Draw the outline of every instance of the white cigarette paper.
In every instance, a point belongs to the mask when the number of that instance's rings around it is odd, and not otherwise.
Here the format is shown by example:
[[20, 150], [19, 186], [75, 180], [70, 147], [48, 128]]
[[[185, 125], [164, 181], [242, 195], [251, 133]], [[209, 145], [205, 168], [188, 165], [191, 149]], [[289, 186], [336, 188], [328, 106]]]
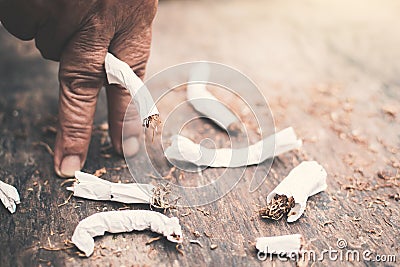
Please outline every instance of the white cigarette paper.
[[141, 231], [148, 229], [163, 235], [170, 241], [176, 243], [183, 243], [181, 226], [180, 226], [178, 218], [174, 217], [170, 218], [158, 212], [146, 210], [126, 210], [122, 211], [113, 211], [96, 213], [82, 220], [76, 228], [72, 237], [72, 242], [88, 257], [94, 252], [94, 237], [104, 235], [105, 232], [115, 233], [128, 232], [135, 230]]
[[148, 118], [154, 115], [159, 115], [159, 112], [156, 106], [148, 89], [143, 82], [133, 71], [128, 64], [120, 60], [113, 55], [107, 52], [105, 59], [105, 68], [107, 76], [108, 82], [111, 84], [118, 84], [127, 89], [130, 93], [136, 104], [142, 123]]
[[291, 235], [276, 236], [256, 238], [256, 247], [260, 252], [268, 254], [287, 254], [289, 255], [293, 253], [297, 254], [301, 251], [303, 243], [303, 239], [302, 235], [298, 234]]
[[15, 213], [17, 204], [20, 204], [20, 197], [18, 192], [16, 188], [13, 186], [0, 181], [0, 198], [4, 206], [8, 209], [10, 213]]
[[302, 145], [302, 141], [298, 139], [291, 126], [254, 144], [244, 148], [236, 149], [227, 148], [213, 149], [209, 149], [193, 142], [189, 139], [180, 135], [176, 135], [172, 137], [172, 145], [165, 150], [165, 156], [171, 161], [189, 162], [198, 166], [219, 167], [239, 167], [257, 164], [266, 160], [267, 159], [298, 148]]
[[267, 201], [268, 203], [273, 199], [276, 194], [281, 195], [286, 195], [288, 198], [292, 196], [295, 202], [295, 206], [289, 211], [287, 222], [295, 222], [305, 211], [307, 198], [320, 192], [326, 190], [327, 186], [326, 179], [327, 173], [323, 167], [315, 161], [303, 161], [289, 173], [287, 177], [267, 196]]
[[200, 113], [204, 115], [212, 120], [219, 126], [223, 129], [229, 132], [235, 130], [239, 130], [240, 123], [237, 117], [219, 100], [207, 90], [206, 86], [209, 76], [209, 68], [206, 62], [202, 63], [198, 63], [191, 71], [191, 74], [187, 88], [187, 98], [194, 108], [196, 110]]
[[67, 190], [72, 191], [75, 197], [79, 197], [88, 199], [97, 200], [114, 201], [129, 204], [140, 203], [149, 204], [153, 194], [154, 186], [149, 184], [145, 184], [131, 183], [127, 184], [117, 183], [113, 183], [97, 177], [93, 175], [79, 171], [75, 171], [75, 176], [77, 180], [72, 187], [67, 187]]

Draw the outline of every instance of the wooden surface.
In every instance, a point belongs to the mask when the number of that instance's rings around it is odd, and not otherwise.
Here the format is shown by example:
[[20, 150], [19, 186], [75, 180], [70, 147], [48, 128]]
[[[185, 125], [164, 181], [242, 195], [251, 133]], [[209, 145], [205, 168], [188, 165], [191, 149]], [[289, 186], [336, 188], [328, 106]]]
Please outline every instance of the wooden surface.
[[[96, 212], [121, 208], [126, 205], [71, 198], [65, 205], [59, 206], [70, 196], [53, 171], [52, 157], [44, 147], [34, 143], [43, 141], [53, 147], [55, 135], [50, 127], [56, 125], [57, 103], [57, 63], [42, 60], [31, 42], [19, 42], [0, 27], [0, 179], [15, 186], [19, 190], [22, 202], [13, 216], [0, 206], [0, 266], [144, 266], [183, 266], [206, 265], [214, 266], [295, 265], [294, 261], [286, 264], [276, 259], [263, 262], [257, 260], [254, 242], [256, 237], [296, 233], [304, 234], [308, 248], [320, 253], [330, 247], [337, 248], [337, 239], [346, 239], [349, 248], [361, 252], [368, 249], [375, 254], [396, 255], [399, 263], [400, 221], [399, 199], [394, 197], [399, 194], [400, 142], [400, 58], [399, 3], [395, 1], [335, 1], [331, 3], [311, 0], [295, 3], [288, 1], [244, 1], [240, 2], [162, 1], [155, 21], [152, 54], [148, 69], [148, 77], [168, 66], [191, 60], [211, 60], [230, 65], [242, 71], [255, 82], [269, 101], [278, 130], [292, 125], [305, 144], [300, 151], [288, 153], [276, 158], [267, 179], [255, 193], [248, 193], [248, 187], [255, 167], [248, 168], [243, 178], [231, 192], [221, 199], [199, 208], [179, 208], [171, 213], [180, 218], [185, 237], [183, 256], [164, 239], [145, 245], [148, 240], [157, 235], [147, 231], [97, 237], [95, 253], [90, 259], [80, 257], [75, 248], [65, 249], [64, 241], [69, 239], [80, 220]], [[256, 215], [260, 205], [264, 205], [266, 196], [300, 161], [314, 158], [328, 171], [328, 190], [309, 199], [305, 214], [295, 223], [263, 221]], [[108, 171], [102, 178], [112, 181], [133, 181], [122, 160], [111, 152], [111, 159], [101, 157], [105, 133], [98, 127], [106, 118], [105, 101], [103, 93], [99, 101], [94, 132], [85, 171], [92, 172], [104, 166]], [[186, 129], [194, 139], [212, 136], [224, 145], [226, 135], [205, 121], [199, 121]], [[174, 172], [170, 182], [186, 184], [202, 183], [220, 174], [224, 169], [206, 169], [202, 176], [188, 172], [179, 178], [179, 171]], [[166, 176], [171, 168], [160, 156], [160, 151], [150, 151], [158, 157], [156, 168]], [[146, 152], [142, 150], [136, 161], [134, 176], [144, 175], [141, 164]], [[262, 163], [257, 175], [265, 175], [267, 163]], [[376, 266], [375, 262], [352, 262], [356, 265]], [[170, 108], [176, 103], [165, 101], [161, 110]], [[191, 239], [198, 239], [204, 247], [189, 243]], [[315, 265], [333, 266], [328, 259]], [[176, 93], [178, 98], [185, 97], [182, 89]], [[213, 243], [219, 246], [214, 250], [209, 249]], [[232, 170], [232, 175], [237, 175], [241, 170]], [[149, 207], [131, 205], [132, 209]], [[202, 235], [196, 238], [193, 231], [197, 231]], [[388, 175], [377, 175], [383, 171]]]

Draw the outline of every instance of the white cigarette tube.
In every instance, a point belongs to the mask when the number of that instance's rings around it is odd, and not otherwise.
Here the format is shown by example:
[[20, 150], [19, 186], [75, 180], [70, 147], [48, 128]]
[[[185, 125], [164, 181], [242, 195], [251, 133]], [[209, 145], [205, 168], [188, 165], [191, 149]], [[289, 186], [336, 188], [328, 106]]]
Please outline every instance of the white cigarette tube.
[[153, 116], [158, 116], [159, 112], [148, 89], [143, 82], [132, 70], [127, 63], [120, 60], [113, 55], [107, 52], [105, 59], [105, 68], [107, 76], [108, 82], [111, 84], [118, 84], [127, 89], [130, 93], [135, 102], [138, 111], [140, 116], [143, 123], [147, 120]]
[[170, 218], [158, 212], [146, 210], [125, 210], [121, 211], [113, 211], [96, 213], [82, 220], [76, 228], [72, 237], [72, 241], [76, 246], [80, 250], [88, 257], [94, 252], [94, 237], [104, 235], [105, 232], [115, 233], [128, 232], [135, 230], [141, 231], [148, 229], [163, 235], [170, 241], [176, 243], [182, 243], [183, 239], [181, 227], [178, 218], [174, 217]]
[[75, 197], [79, 197], [88, 199], [97, 200], [114, 201], [129, 204], [140, 203], [149, 204], [153, 195], [154, 186], [149, 184], [145, 184], [131, 183], [127, 184], [117, 183], [113, 183], [97, 177], [93, 175], [79, 171], [75, 171], [75, 176], [77, 180], [72, 187], [67, 187], [67, 190], [72, 191]]
[[20, 204], [20, 198], [19, 194], [17, 190], [14, 186], [8, 184], [1, 181], [0, 182], [0, 199], [5, 207], [9, 210], [10, 213], [15, 213], [17, 204]]
[[290, 255], [294, 253], [298, 254], [301, 250], [304, 242], [302, 235], [298, 234], [291, 235], [274, 236], [268, 237], [261, 237], [256, 239], [256, 247], [261, 253], [270, 254], [285, 254]]
[[267, 201], [268, 203], [273, 199], [276, 194], [280, 195], [284, 195], [288, 197], [293, 197], [295, 201], [295, 205], [289, 212], [287, 222], [295, 222], [304, 212], [308, 197], [309, 197], [327, 189], [327, 185], [326, 181], [327, 173], [323, 167], [315, 161], [303, 161], [289, 173], [287, 177], [267, 196]]
[[298, 139], [292, 127], [289, 127], [254, 144], [247, 147], [236, 149], [227, 148], [213, 149], [209, 149], [200, 145], [181, 135], [176, 135], [172, 137], [172, 145], [165, 150], [165, 156], [171, 161], [188, 162], [198, 166], [219, 167], [239, 167], [257, 164], [273, 157], [298, 148], [302, 145], [302, 141]]
[[219, 126], [226, 131], [233, 133], [240, 130], [240, 122], [237, 117], [230, 109], [207, 90], [206, 85], [208, 81], [210, 72], [209, 67], [207, 62], [198, 62], [193, 68], [190, 75], [189, 82], [187, 89], [187, 98], [196, 111], [204, 115], [215, 122]]

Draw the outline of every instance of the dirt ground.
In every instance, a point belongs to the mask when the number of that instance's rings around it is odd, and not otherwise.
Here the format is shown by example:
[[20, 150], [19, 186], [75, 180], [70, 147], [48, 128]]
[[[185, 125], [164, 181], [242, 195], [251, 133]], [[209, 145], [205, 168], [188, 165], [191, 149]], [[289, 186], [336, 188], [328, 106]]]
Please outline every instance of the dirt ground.
[[[81, 257], [77, 249], [65, 245], [79, 221], [96, 212], [123, 208], [148, 209], [147, 205], [126, 205], [73, 198], [64, 203], [70, 194], [52, 169], [52, 158], [47, 149], [39, 141], [54, 146], [58, 92], [58, 64], [42, 59], [32, 43], [19, 41], [0, 27], [0, 179], [15, 186], [19, 190], [22, 202], [13, 216], [0, 206], [0, 266], [205, 266], [281, 266], [302, 265], [325, 266], [339, 265], [374, 266], [397, 266], [400, 259], [400, 212], [399, 208], [400, 150], [400, 36], [398, 11], [400, 7], [399, 1], [320, 1], [314, 0], [294, 1], [160, 1], [157, 17], [154, 22], [152, 54], [148, 66], [147, 79], [169, 66], [195, 60], [207, 60], [223, 63], [239, 70], [250, 78], [264, 95], [272, 111], [277, 130], [292, 126], [304, 143], [302, 148], [276, 158], [266, 180], [259, 189], [251, 194], [248, 190], [252, 175], [266, 175], [270, 161], [246, 169], [242, 178], [232, 191], [218, 201], [199, 207], [173, 209], [170, 214], [179, 217], [185, 238], [182, 254], [164, 239], [145, 245], [148, 240], [158, 235], [148, 232], [140, 232], [112, 235], [96, 238], [95, 254], [89, 258]], [[328, 190], [309, 199], [305, 213], [296, 223], [288, 224], [285, 220], [270, 222], [257, 217], [257, 209], [266, 203], [265, 196], [302, 160], [316, 160], [327, 169]], [[305, 237], [307, 249], [320, 255], [331, 248], [344, 254], [357, 251], [362, 259], [332, 261], [327, 258], [314, 262], [284, 262], [276, 257], [262, 261], [258, 260], [254, 244], [256, 237], [300, 233]], [[134, 182], [123, 160], [107, 148], [106, 132], [99, 126], [106, 120], [105, 95], [102, 91], [98, 104], [94, 131], [85, 171], [92, 173], [105, 166], [108, 171], [101, 178], [116, 182]], [[175, 172], [157, 149], [149, 150], [156, 159], [155, 167], [173, 183], [188, 185], [205, 183], [220, 175], [224, 169], [206, 169], [201, 174]], [[228, 137], [208, 121], [197, 121], [185, 129], [196, 141], [208, 136], [224, 145]], [[147, 152], [143, 148], [134, 161], [133, 176], [148, 175], [142, 164]], [[184, 90], [177, 90], [174, 96], [161, 103], [161, 114], [175, 105], [174, 100], [184, 99]], [[239, 104], [237, 109], [242, 120], [252, 124]], [[348, 246], [339, 250], [337, 240], [344, 240]], [[396, 256], [397, 262], [387, 262], [390, 255]], [[361, 257], [371, 251], [370, 262]], [[244, 170], [234, 169], [230, 174], [237, 175]], [[159, 87], [169, 87], [167, 79]], [[197, 239], [202, 246], [188, 241]], [[195, 112], [187, 108], [184, 113]]]

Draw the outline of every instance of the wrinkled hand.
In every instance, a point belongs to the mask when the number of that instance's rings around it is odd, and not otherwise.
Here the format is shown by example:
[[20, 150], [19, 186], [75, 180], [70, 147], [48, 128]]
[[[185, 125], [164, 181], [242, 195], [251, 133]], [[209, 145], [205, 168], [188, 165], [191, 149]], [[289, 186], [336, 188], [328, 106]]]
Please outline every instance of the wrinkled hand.
[[[60, 61], [59, 74], [60, 89], [59, 108], [59, 127], [55, 147], [54, 165], [56, 173], [63, 177], [73, 177], [75, 171], [82, 168], [86, 158], [92, 130], [93, 120], [97, 98], [99, 91], [105, 82], [104, 61], [107, 51], [129, 64], [133, 70], [139, 77], [143, 78], [149, 54], [151, 41], [151, 24], [156, 12], [157, 0], [87, 0], [83, 1], [65, 0], [0, 0], [0, 19], [6, 29], [19, 38], [25, 40], [35, 39], [36, 45], [44, 58]], [[131, 99], [129, 92], [117, 86], [106, 85], [106, 90], [108, 103], [110, 134], [114, 148], [118, 153], [122, 153], [122, 127], [125, 111]], [[126, 120], [132, 125], [131, 135], [123, 141], [129, 143], [129, 151], [124, 151], [125, 155], [132, 155], [136, 153], [138, 148], [137, 136], [140, 132], [140, 120], [137, 113]]]

